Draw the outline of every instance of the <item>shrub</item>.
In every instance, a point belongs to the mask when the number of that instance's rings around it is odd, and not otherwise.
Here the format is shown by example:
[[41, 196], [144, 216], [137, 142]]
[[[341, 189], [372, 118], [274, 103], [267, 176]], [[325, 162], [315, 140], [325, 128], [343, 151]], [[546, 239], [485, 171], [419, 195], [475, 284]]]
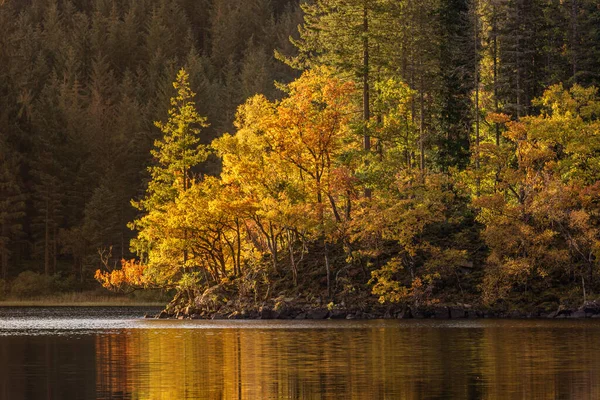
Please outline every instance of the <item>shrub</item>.
[[12, 283], [10, 292], [12, 296], [22, 298], [46, 295], [53, 291], [54, 282], [53, 278], [30, 271], [26, 271], [19, 274]]

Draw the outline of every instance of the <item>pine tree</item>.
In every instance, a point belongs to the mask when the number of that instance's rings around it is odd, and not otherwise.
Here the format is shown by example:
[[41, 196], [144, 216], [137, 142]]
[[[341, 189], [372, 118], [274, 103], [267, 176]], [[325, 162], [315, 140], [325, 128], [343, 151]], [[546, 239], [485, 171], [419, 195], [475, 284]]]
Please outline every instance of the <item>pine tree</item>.
[[440, 49], [441, 81], [439, 97], [439, 129], [441, 134], [436, 138], [437, 150], [437, 162], [442, 169], [456, 166], [463, 169], [468, 164], [470, 156], [469, 151], [471, 125], [473, 120], [471, 95], [474, 88], [475, 67], [477, 62], [475, 48], [472, 21], [469, 11], [469, 2], [465, 0], [443, 0], [439, 11], [440, 19]]
[[[172, 98], [167, 122], [156, 122], [156, 126], [162, 131], [163, 137], [154, 142], [154, 148], [151, 153], [155, 160], [155, 165], [149, 168], [151, 178], [144, 198], [137, 202], [133, 202], [134, 206], [146, 214], [130, 225], [139, 231], [137, 238], [132, 241], [132, 245], [141, 256], [147, 257], [151, 264], [153, 246], [161, 247], [160, 241], [170, 239], [156, 237], [160, 224], [164, 223], [165, 211], [180, 195], [188, 190], [196, 179], [194, 168], [207, 159], [208, 154], [205, 145], [201, 144], [199, 135], [202, 128], [208, 126], [206, 118], [200, 116], [196, 110], [194, 99], [195, 93], [189, 88], [189, 76], [185, 70], [181, 68], [173, 85], [177, 92], [177, 96]], [[184, 249], [181, 262], [185, 265], [188, 257]], [[176, 264], [179, 260], [173, 260]]]
[[18, 164], [10, 154], [10, 150], [4, 141], [0, 132], [0, 267], [1, 279], [6, 281], [9, 275], [9, 264], [15, 249], [17, 248], [16, 243], [22, 234], [22, 220], [25, 215], [25, 196], [17, 179], [19, 173]]

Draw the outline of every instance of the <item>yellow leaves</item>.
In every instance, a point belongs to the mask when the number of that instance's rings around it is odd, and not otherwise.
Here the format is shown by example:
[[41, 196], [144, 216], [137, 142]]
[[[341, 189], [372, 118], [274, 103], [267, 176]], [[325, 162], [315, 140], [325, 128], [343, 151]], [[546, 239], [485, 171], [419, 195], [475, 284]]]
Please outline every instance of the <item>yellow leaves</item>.
[[577, 87], [568, 92], [558, 85], [550, 88], [537, 103], [545, 109], [543, 115], [526, 117], [517, 122], [508, 122], [505, 136], [513, 142], [515, 158], [503, 157], [499, 147], [481, 146], [484, 171], [494, 171], [495, 192], [483, 195], [472, 203], [481, 209], [477, 218], [487, 226], [483, 235], [490, 250], [484, 287], [484, 298], [491, 302], [508, 296], [514, 288], [526, 285], [537, 279], [550, 279], [551, 272], [587, 268], [599, 263], [591, 256], [597, 248], [598, 230], [590, 216], [599, 212], [597, 202], [600, 186], [597, 181], [599, 169], [595, 169], [599, 145], [595, 139], [598, 135], [595, 121], [587, 120], [581, 111], [586, 107], [594, 108], [597, 101], [592, 95], [596, 93]]
[[372, 293], [379, 296], [379, 302], [383, 304], [387, 302], [396, 303], [413, 303], [419, 305], [430, 305], [438, 302], [433, 296], [435, 283], [442, 277], [437, 273], [426, 274], [422, 276], [417, 276], [406, 282], [399, 282], [397, 274], [403, 270], [402, 261], [396, 257], [387, 262], [383, 267], [372, 272], [372, 276], [370, 282], [373, 286]]

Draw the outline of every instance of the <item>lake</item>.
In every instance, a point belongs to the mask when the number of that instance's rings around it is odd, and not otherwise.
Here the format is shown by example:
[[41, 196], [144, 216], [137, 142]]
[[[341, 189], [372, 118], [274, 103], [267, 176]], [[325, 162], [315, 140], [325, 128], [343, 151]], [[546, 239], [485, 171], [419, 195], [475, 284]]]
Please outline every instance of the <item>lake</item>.
[[266, 321], [192, 321], [148, 320], [140, 317], [154, 309], [112, 307], [107, 308], [0, 308], [0, 398], [13, 400], [30, 399], [357, 399], [600, 399], [600, 320], [482, 320]]

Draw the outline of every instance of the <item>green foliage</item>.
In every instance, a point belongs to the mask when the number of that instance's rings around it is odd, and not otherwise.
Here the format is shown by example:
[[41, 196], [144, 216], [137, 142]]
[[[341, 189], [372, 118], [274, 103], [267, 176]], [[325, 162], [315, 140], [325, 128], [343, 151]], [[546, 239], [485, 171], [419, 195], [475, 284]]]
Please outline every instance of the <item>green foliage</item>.
[[17, 276], [12, 282], [10, 292], [11, 296], [19, 298], [24, 298], [47, 295], [51, 293], [54, 289], [54, 279], [50, 276], [40, 274], [30, 271], [24, 271]]
[[148, 185], [145, 198], [138, 202], [133, 202], [134, 206], [146, 214], [129, 225], [138, 231], [138, 237], [132, 241], [132, 246], [150, 268], [148, 273], [154, 275], [154, 283], [158, 284], [171, 285], [175, 276], [181, 268], [187, 268], [188, 256], [187, 241], [189, 234], [171, 210], [175, 209], [178, 201], [193, 185], [197, 178], [192, 174], [193, 169], [206, 160], [208, 153], [205, 146], [200, 143], [200, 128], [207, 126], [206, 119], [197, 113], [193, 99], [195, 95], [189, 87], [189, 75], [182, 69], [173, 85], [178, 95], [170, 100], [173, 108], [169, 110], [169, 117], [166, 123], [156, 123], [163, 133], [163, 137], [155, 142], [155, 147], [152, 151], [156, 164], [149, 168], [152, 178]]

